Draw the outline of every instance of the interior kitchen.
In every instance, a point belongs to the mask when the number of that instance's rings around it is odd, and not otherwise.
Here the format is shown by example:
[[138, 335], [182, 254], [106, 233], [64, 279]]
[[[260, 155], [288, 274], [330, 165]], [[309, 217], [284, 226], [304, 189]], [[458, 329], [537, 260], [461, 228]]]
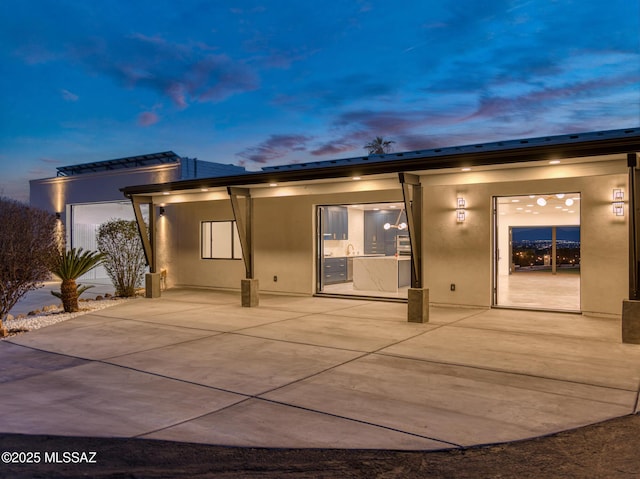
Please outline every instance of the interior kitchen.
[[319, 206], [319, 242], [318, 293], [393, 298], [406, 298], [411, 279], [411, 249], [408, 231], [406, 213], [402, 202], [392, 203], [335, 205]]

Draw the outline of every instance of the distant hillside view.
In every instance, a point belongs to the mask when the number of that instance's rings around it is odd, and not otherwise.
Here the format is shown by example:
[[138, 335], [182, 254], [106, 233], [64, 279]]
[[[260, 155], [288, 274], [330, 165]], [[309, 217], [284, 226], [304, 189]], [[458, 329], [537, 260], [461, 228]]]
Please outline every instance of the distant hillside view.
[[[552, 227], [512, 227], [512, 262], [515, 272], [534, 271], [552, 271], [553, 242]], [[580, 271], [580, 226], [556, 227], [556, 264], [557, 270], [576, 272]]]

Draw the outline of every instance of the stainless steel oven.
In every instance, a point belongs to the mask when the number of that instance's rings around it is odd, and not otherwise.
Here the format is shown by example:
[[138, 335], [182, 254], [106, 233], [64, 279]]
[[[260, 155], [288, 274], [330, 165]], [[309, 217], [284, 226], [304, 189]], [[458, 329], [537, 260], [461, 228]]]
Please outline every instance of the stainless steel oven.
[[404, 255], [408, 256], [411, 255], [411, 248], [410, 239], [408, 235], [398, 235], [396, 238], [396, 250], [398, 255]]

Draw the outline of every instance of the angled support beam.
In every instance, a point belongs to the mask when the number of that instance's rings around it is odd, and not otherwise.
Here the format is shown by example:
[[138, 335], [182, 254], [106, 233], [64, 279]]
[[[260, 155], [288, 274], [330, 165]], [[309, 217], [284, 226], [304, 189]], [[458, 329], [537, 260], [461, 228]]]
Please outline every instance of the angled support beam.
[[622, 343], [640, 344], [640, 228], [640, 172], [637, 166], [637, 153], [629, 153], [627, 156], [629, 172], [628, 184], [629, 208], [629, 300], [623, 300], [622, 317]]
[[629, 226], [629, 300], [640, 300], [640, 171], [637, 166], [637, 153], [630, 153], [627, 155], [629, 174], [628, 184]]
[[422, 187], [418, 176], [416, 175], [399, 172], [399, 180], [402, 186], [403, 196], [405, 209], [407, 216], [408, 229], [412, 255], [411, 256], [412, 267], [411, 284], [412, 288], [422, 288], [423, 279], [422, 276], [422, 243], [421, 239], [422, 225], [422, 213], [421, 209], [422, 201]]
[[[244, 260], [247, 279], [253, 279], [254, 275], [252, 235], [252, 206], [253, 201], [250, 194], [250, 190], [245, 188], [228, 187], [227, 190], [230, 197], [233, 212], [237, 226]], [[243, 212], [238, 199], [241, 196], [245, 198], [245, 207]]]
[[[149, 228], [152, 232], [154, 229], [155, 218], [153, 205], [151, 197], [142, 197], [132, 196], [131, 200], [139, 233], [142, 243], [146, 261], [151, 273], [155, 273], [155, 256], [153, 252], [153, 239], [149, 232]], [[142, 204], [149, 204], [150, 224], [150, 228], [147, 227], [142, 214], [140, 206]]]

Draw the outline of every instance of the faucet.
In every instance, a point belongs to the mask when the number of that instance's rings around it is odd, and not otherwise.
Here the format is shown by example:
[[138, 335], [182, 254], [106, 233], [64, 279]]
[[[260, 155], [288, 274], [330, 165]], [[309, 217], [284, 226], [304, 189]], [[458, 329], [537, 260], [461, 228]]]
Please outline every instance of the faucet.
[[350, 243], [349, 243], [347, 247], [347, 248], [346, 252], [347, 256], [354, 254], [355, 250], [354, 246]]

